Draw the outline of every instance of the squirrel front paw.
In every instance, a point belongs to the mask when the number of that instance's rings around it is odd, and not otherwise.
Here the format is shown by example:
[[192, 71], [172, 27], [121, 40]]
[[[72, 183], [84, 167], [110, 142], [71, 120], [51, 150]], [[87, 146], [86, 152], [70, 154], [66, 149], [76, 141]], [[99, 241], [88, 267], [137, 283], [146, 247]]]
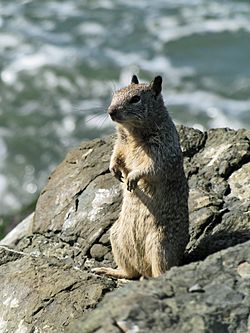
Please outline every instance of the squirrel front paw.
[[139, 179], [138, 175], [132, 172], [130, 173], [129, 173], [126, 180], [127, 190], [131, 192], [131, 191], [136, 189], [138, 181], [139, 181]]
[[115, 178], [116, 178], [121, 182], [123, 182], [123, 176], [121, 171], [115, 164], [114, 166], [110, 166], [110, 171]]

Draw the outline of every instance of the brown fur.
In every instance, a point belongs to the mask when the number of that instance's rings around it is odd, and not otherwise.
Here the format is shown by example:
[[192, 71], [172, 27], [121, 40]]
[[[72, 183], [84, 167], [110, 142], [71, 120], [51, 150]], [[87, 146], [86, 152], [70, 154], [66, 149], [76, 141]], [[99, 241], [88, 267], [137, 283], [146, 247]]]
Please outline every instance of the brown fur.
[[117, 123], [117, 137], [110, 163], [110, 170], [123, 184], [123, 203], [119, 218], [111, 228], [111, 242], [114, 258], [119, 269], [114, 269], [103, 267], [94, 269], [94, 272], [118, 278], [157, 277], [172, 267], [180, 264], [189, 238], [188, 231], [188, 188], [183, 169], [183, 160], [176, 129], [165, 107], [161, 94], [161, 77], [156, 77], [150, 85], [136, 83], [137, 78], [133, 77], [131, 84], [115, 93], [109, 108], [109, 113], [112, 119]]

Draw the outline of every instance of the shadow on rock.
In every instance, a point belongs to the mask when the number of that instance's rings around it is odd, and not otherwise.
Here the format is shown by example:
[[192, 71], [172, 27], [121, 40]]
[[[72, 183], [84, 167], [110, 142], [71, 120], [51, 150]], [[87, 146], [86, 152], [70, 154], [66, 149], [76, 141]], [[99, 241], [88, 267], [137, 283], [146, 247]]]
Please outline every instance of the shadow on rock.
[[185, 255], [183, 263], [185, 265], [194, 262], [198, 261], [203, 260], [212, 254], [217, 252], [242, 243], [247, 242], [250, 238], [250, 234], [249, 230], [245, 230], [232, 232], [223, 231], [223, 230], [213, 234], [211, 234], [202, 239], [190, 252]]

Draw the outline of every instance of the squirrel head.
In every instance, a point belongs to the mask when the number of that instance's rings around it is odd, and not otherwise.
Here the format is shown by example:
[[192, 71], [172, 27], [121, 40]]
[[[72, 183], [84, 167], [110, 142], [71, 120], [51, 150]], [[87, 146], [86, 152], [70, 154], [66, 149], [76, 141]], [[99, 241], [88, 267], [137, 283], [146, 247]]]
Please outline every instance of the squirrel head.
[[136, 75], [133, 75], [131, 81], [129, 85], [115, 92], [112, 99], [111, 103], [108, 109], [108, 112], [112, 120], [127, 127], [145, 127], [149, 123], [156, 120], [157, 116], [156, 113], [163, 112], [164, 105], [163, 100], [161, 95], [162, 85], [162, 76], [157, 76], [148, 84], [140, 84], [138, 79]]

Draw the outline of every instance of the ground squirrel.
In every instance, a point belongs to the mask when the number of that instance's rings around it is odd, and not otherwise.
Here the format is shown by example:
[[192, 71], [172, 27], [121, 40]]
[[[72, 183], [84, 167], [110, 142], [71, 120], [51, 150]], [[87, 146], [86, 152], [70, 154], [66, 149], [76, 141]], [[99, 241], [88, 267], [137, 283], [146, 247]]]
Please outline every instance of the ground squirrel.
[[142, 277], [157, 277], [173, 266], [180, 265], [189, 238], [188, 225], [188, 187], [183, 168], [183, 158], [176, 129], [167, 111], [161, 94], [162, 84], [162, 79], [159, 75], [149, 84], [140, 84], [137, 77], [133, 75], [131, 84], [114, 93], [108, 112], [112, 120], [117, 123], [117, 137], [110, 163], [110, 172], [123, 183], [123, 200], [121, 212], [119, 217], [112, 227], [110, 236], [113, 254], [118, 268], [114, 269], [105, 267], [95, 268], [94, 272], [114, 277], [131, 279]]

